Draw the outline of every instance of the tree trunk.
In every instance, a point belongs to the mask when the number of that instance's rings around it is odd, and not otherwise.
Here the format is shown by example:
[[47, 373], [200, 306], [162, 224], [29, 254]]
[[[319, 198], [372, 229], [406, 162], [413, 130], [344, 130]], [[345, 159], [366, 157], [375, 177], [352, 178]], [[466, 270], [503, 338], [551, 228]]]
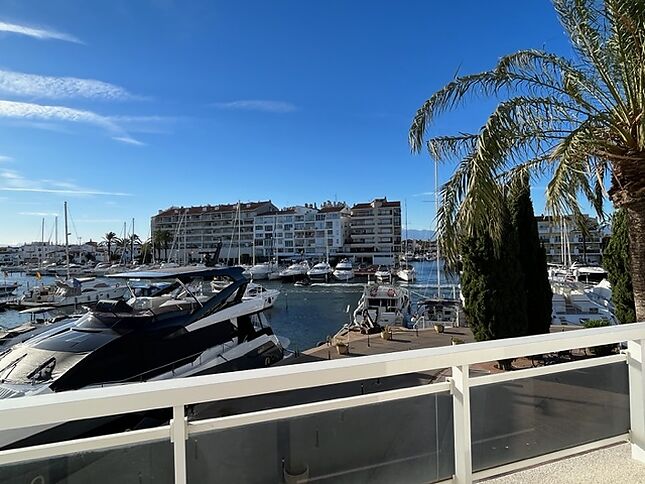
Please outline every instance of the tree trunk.
[[627, 211], [629, 223], [629, 236], [632, 280], [637, 322], [645, 322], [645, 199], [641, 199], [625, 205]]

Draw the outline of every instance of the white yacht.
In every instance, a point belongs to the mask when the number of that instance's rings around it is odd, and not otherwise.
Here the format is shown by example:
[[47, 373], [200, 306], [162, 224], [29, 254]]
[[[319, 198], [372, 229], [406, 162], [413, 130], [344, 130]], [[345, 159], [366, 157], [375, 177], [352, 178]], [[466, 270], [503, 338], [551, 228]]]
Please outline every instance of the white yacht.
[[69, 265], [65, 265], [57, 266], [53, 268], [50, 268], [50, 272], [54, 275], [61, 277], [67, 277], [67, 275], [72, 276], [77, 276], [83, 274], [84, 270], [83, 266], [78, 264], [70, 263]]
[[36, 286], [26, 291], [21, 297], [19, 302], [21, 306], [29, 307], [48, 306], [58, 307], [82, 304], [96, 303], [100, 300], [113, 299], [120, 299], [130, 292], [127, 285], [123, 284], [109, 285], [104, 282], [98, 282], [93, 278], [75, 278], [65, 281], [59, 280], [52, 284]]
[[377, 280], [377, 281], [384, 282], [390, 282], [392, 274], [391, 275], [391, 270], [388, 268], [383, 266], [379, 266], [374, 274], [374, 275]]
[[410, 265], [406, 264], [405, 265], [401, 265], [396, 274], [398, 278], [404, 281], [409, 282], [414, 282], [416, 279], [416, 273], [414, 267]]
[[14, 282], [0, 282], [0, 297], [6, 297], [12, 295], [14, 292], [19, 286], [19, 284]]
[[332, 275], [337, 279], [341, 281], [346, 281], [352, 279], [355, 275], [353, 270], [353, 266], [352, 261], [346, 258], [338, 262]]
[[305, 260], [297, 263], [292, 264], [282, 271], [281, 271], [279, 275], [282, 280], [293, 280], [303, 278], [307, 276], [307, 272], [311, 269], [309, 263]]
[[248, 271], [251, 275], [252, 279], [256, 280], [269, 279], [270, 273], [279, 273], [277, 264], [274, 260], [270, 262], [266, 262], [253, 265]]
[[249, 282], [242, 300], [259, 299], [263, 301], [263, 309], [267, 309], [271, 308], [274, 304], [277, 298], [280, 294], [280, 291], [276, 289], [268, 289], [258, 284], [252, 283], [254, 282]]
[[587, 288], [583, 284], [575, 282], [550, 280], [553, 292], [552, 301], [552, 325], [583, 325], [586, 321], [599, 319], [607, 321], [611, 324], [619, 324], [613, 312], [613, 306], [611, 302], [611, 292], [608, 282], [602, 282], [591, 288]]
[[376, 329], [389, 325], [404, 325], [406, 316], [408, 314], [410, 306], [410, 298], [409, 291], [405, 288], [388, 284], [369, 283], [365, 287], [356, 309], [353, 314], [353, 325], [365, 330]]
[[401, 255], [400, 260], [404, 262], [411, 262], [415, 260], [415, 256], [414, 253], [410, 252], [406, 252], [405, 254]]
[[310, 279], [315, 280], [328, 280], [332, 273], [333, 273], [333, 269], [331, 267], [328, 262], [321, 262], [314, 265], [311, 269], [307, 271], [307, 275]]

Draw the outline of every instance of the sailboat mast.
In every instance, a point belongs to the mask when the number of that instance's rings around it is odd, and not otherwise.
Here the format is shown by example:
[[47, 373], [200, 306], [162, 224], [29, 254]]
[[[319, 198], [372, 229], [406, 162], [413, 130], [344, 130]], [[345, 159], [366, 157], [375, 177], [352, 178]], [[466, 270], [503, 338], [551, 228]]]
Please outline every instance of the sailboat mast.
[[45, 220], [46, 219], [42, 218], [41, 225], [41, 238], [40, 257], [40, 265], [42, 269], [42, 267], [44, 255], [44, 228]]
[[405, 245], [402, 251], [404, 255], [407, 253], [409, 241], [408, 243], [408, 213], [407, 200], [404, 200], [405, 206]]
[[435, 188], [434, 186], [435, 204], [435, 229], [436, 251], [436, 259], [437, 281], [437, 297], [441, 298], [441, 278], [440, 255], [440, 244], [438, 235], [437, 231], [438, 217], [439, 202], [438, 181], [438, 162], [436, 159], [434, 162]]
[[134, 235], [134, 218], [132, 218], [131, 232], [130, 241], [130, 262], [133, 263], [133, 255]]
[[69, 243], [68, 238], [69, 234], [68, 227], [68, 219], [67, 200], [64, 203], [64, 219], [65, 239], [65, 243], [66, 265], [66, 271], [68, 281], [70, 276], [70, 271], [69, 267], [70, 263], [69, 252]]
[[58, 246], [58, 216], [55, 216], [55, 245]]
[[242, 202], [238, 201], [238, 209], [237, 213], [238, 219], [238, 265], [241, 265], [241, 203]]
[[252, 252], [252, 266], [255, 266], [256, 264], [256, 256], [255, 251], [256, 253], [255, 236], [255, 223], [254, 221], [253, 229], [253, 233]]

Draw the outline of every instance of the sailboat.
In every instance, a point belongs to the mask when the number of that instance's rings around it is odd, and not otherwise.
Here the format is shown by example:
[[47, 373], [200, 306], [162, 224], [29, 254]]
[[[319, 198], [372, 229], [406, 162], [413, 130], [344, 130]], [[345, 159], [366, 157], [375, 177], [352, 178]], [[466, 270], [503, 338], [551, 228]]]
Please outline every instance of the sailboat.
[[126, 284], [109, 285], [104, 282], [96, 281], [93, 277], [81, 278], [71, 278], [69, 250], [68, 211], [67, 202], [64, 202], [65, 222], [65, 256], [66, 260], [65, 269], [65, 280], [60, 279], [52, 284], [35, 286], [25, 292], [19, 300], [20, 305], [26, 307], [53, 306], [57, 307], [96, 303], [104, 299], [119, 299], [130, 293]]
[[[415, 328], [422, 328], [434, 324], [459, 326], [462, 307], [460, 299], [455, 295], [456, 289], [453, 285], [453, 298], [444, 298], [442, 295], [440, 248], [440, 242], [438, 236], [436, 238], [436, 264], [437, 292], [436, 297], [431, 297], [422, 299], [417, 302], [415, 314], [412, 319]], [[437, 218], [439, 203], [438, 180], [438, 163], [435, 159], [434, 173], [435, 181], [434, 196], [435, 194], [435, 221]]]
[[[416, 277], [416, 272], [413, 266], [409, 265], [407, 260], [413, 260], [413, 255], [408, 256], [408, 253], [403, 253], [401, 259], [401, 264], [396, 274], [398, 278], [402, 280], [407, 282], [411, 282], [415, 281]], [[408, 229], [407, 206], [407, 202], [405, 211], [406, 217], [406, 227], [405, 231], [406, 239], [406, 246], [408, 239]]]

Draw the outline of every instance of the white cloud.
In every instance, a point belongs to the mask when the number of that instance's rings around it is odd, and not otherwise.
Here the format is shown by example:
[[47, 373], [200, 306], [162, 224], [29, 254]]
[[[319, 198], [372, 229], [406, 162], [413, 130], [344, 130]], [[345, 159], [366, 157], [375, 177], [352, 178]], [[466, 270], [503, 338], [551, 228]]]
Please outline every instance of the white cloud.
[[63, 77], [45, 76], [0, 70], [0, 92], [11, 95], [53, 99], [82, 98], [87, 98], [116, 101], [135, 99], [136, 97], [123, 88], [103, 81], [70, 77]]
[[59, 189], [37, 188], [25, 188], [19, 187], [15, 188], [11, 187], [0, 187], [0, 191], [17, 192], [49, 193], [53, 194], [76, 195], [94, 195], [117, 196], [131, 196], [131, 194], [122, 192], [112, 192], [96, 190], [74, 189]]
[[142, 143], [134, 139], [118, 124], [109, 117], [100, 115], [91, 111], [82, 110], [60, 106], [42, 105], [33, 103], [29, 103], [0, 100], [0, 117], [23, 120], [51, 122], [52, 121], [87, 124], [97, 126], [106, 130], [113, 134], [113, 138], [119, 141], [131, 144]]
[[13, 158], [9, 156], [1, 155], [0, 156], [0, 163], [8, 162], [13, 161]]
[[297, 111], [298, 107], [293, 104], [288, 102], [268, 100], [239, 100], [237, 101], [212, 103], [212, 106], [220, 109], [235, 110], [258, 111], [277, 113], [287, 113]]
[[50, 180], [46, 179], [42, 180], [32, 180], [26, 178], [16, 171], [12, 170], [5, 170], [0, 173], [0, 191], [8, 192], [44, 193], [51, 194], [81, 196], [117, 196], [124, 197], [131, 196], [131, 194], [122, 192], [114, 192], [90, 188], [81, 187], [68, 181]]
[[18, 215], [35, 216], [47, 217], [48, 216], [58, 216], [59, 214], [55, 212], [18, 212]]
[[183, 119], [183, 118], [165, 116], [145, 115], [138, 116], [136, 115], [115, 115], [108, 118], [128, 132], [141, 133], [152, 133], [154, 134], [167, 133], [172, 131], [171, 126]]
[[90, 111], [79, 110], [62, 106], [53, 106], [19, 102], [0, 100], [0, 116], [9, 118], [30, 119], [49, 121], [53, 120], [62, 121], [87, 123], [103, 127], [110, 130], [118, 131], [121, 129], [107, 117], [99, 115]]
[[23, 25], [9, 23], [0, 21], [0, 32], [5, 32], [15, 34], [23, 35], [43, 40], [59, 40], [81, 44], [84, 43], [75, 36], [65, 33], [59, 32], [54, 30], [34, 27]]
[[146, 144], [142, 142], [128, 136], [120, 136], [118, 137], [113, 137], [114, 140], [127, 144], [138, 146], [146, 146]]

